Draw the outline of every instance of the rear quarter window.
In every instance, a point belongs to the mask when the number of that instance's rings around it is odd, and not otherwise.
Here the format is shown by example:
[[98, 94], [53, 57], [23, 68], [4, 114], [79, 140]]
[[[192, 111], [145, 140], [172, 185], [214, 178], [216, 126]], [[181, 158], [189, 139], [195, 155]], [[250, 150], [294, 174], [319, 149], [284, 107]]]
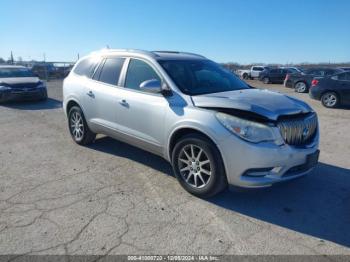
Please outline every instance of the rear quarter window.
[[99, 63], [100, 61], [100, 59], [92, 58], [88, 58], [84, 59], [79, 62], [78, 63], [74, 70], [74, 73], [83, 76], [91, 77], [94, 71], [94, 70]]

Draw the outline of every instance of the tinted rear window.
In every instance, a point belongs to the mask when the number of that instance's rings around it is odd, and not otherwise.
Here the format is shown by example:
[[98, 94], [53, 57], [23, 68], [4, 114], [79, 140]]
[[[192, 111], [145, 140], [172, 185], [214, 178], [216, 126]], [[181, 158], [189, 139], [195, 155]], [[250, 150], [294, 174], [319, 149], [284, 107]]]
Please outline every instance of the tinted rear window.
[[289, 73], [298, 73], [298, 70], [297, 70], [293, 68], [288, 68], [286, 71]]
[[75, 68], [73, 72], [79, 75], [84, 76], [91, 77], [93, 73], [95, 68], [99, 62], [101, 60], [94, 58], [88, 58], [81, 60]]
[[99, 81], [110, 84], [114, 85], [118, 85], [118, 82], [120, 75], [121, 70], [125, 59], [123, 58], [107, 58], [104, 64], [99, 77]]
[[26, 68], [0, 68], [0, 78], [5, 78], [22, 77], [35, 77], [35, 76], [32, 71]]

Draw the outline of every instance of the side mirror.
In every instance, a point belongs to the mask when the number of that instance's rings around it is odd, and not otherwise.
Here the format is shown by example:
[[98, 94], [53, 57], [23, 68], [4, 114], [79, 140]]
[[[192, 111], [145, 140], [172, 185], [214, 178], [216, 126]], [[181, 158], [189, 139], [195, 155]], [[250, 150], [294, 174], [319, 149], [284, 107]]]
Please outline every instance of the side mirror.
[[162, 89], [162, 86], [160, 81], [156, 79], [150, 79], [152, 80], [147, 80], [141, 83], [139, 87], [141, 91], [142, 90], [147, 92], [156, 93], [160, 93]]

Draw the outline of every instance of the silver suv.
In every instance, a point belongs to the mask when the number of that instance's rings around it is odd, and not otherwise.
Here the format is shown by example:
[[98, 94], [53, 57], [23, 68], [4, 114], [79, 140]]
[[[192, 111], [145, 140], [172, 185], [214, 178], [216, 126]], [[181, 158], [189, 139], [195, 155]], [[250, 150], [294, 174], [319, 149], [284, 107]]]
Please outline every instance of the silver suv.
[[67, 116], [70, 133], [76, 143], [83, 145], [93, 142], [97, 133], [101, 133], [159, 155], [172, 164], [174, 173], [182, 186], [192, 194], [202, 197], [209, 197], [223, 190], [228, 185], [243, 187], [263, 187], [302, 176], [310, 172], [317, 165], [319, 152], [318, 148], [319, 138], [318, 123], [316, 113], [305, 103], [296, 99], [279, 93], [253, 88], [217, 64], [199, 55], [189, 53], [161, 51], [150, 52], [135, 50], [104, 50], [90, 54], [79, 61], [64, 82], [64, 109]]

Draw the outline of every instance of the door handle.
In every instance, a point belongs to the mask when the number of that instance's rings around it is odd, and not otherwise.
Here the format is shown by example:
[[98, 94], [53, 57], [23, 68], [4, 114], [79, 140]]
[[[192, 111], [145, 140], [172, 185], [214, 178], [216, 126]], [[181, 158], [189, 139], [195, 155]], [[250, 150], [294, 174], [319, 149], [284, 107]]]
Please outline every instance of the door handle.
[[129, 107], [129, 105], [125, 99], [120, 100], [119, 102], [122, 106]]
[[87, 94], [88, 96], [94, 98], [95, 97], [92, 91], [89, 91]]

